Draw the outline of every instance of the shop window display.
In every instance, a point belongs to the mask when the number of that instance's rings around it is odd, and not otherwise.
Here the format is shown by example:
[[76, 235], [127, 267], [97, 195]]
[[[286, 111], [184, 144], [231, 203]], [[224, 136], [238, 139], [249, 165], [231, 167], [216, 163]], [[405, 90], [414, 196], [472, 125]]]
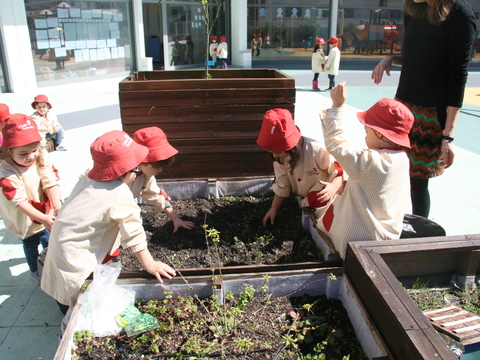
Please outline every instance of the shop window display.
[[25, 4], [37, 82], [107, 74], [112, 73], [130, 71], [132, 63], [131, 47], [130, 2], [101, 2], [67, 1], [36, 2], [27, 0]]

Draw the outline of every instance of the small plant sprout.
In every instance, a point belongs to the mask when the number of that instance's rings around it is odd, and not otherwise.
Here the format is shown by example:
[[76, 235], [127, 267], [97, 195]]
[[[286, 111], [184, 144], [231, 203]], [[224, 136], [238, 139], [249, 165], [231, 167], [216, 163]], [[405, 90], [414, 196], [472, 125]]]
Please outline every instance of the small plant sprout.
[[332, 273], [329, 274], [329, 279], [332, 280], [337, 280], [336, 276]]

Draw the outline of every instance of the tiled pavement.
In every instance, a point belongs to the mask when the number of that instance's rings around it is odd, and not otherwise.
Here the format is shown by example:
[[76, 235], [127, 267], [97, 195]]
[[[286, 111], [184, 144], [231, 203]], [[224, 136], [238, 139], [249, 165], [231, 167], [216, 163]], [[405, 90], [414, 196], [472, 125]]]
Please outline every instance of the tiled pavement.
[[[20, 239], [6, 231], [0, 222], [0, 359], [15, 360], [52, 359], [59, 343], [58, 337], [62, 316], [54, 300], [42, 292], [38, 285], [30, 280]], [[121, 128], [120, 115], [118, 104], [118, 83], [125, 74], [107, 79], [40, 88], [29, 93], [0, 94], [0, 101], [9, 105], [12, 112], [32, 113], [31, 102], [36, 94], [42, 93], [48, 96], [66, 131], [65, 141], [68, 151], [50, 153], [51, 159], [59, 170], [63, 196], [67, 197], [81, 173], [91, 166], [89, 147], [95, 138], [108, 131]], [[430, 180], [432, 203], [430, 218], [442, 225], [449, 235], [480, 233], [480, 73], [470, 73], [465, 101], [455, 135], [455, 143], [457, 151], [455, 164], [440, 177]], [[346, 81], [349, 94], [346, 110], [347, 135], [361, 144], [365, 133], [355, 116], [356, 111], [365, 110], [382, 97], [393, 97], [398, 79], [398, 72], [394, 72], [379, 85], [374, 86], [370, 78], [370, 72], [344, 71], [337, 76], [337, 81]], [[296, 79], [297, 95], [295, 118], [304, 135], [322, 139], [318, 112], [330, 106], [329, 92], [310, 92], [312, 74], [308, 70], [288, 70], [287, 73]], [[323, 84], [328, 82], [324, 75]]]

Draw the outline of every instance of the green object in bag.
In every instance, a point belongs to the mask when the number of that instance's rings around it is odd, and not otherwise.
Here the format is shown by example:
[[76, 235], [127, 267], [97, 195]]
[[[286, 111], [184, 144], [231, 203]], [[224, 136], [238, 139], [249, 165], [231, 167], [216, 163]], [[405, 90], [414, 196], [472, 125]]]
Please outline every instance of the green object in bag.
[[155, 329], [159, 327], [158, 320], [153, 316], [149, 314], [140, 314], [131, 320], [124, 328], [128, 336], [133, 336], [143, 332]]
[[159, 327], [158, 320], [154, 317], [148, 314], [141, 313], [134, 305], [131, 305], [115, 317], [116, 322], [125, 330], [128, 336], [133, 336], [141, 333], [147, 331], [155, 329]]

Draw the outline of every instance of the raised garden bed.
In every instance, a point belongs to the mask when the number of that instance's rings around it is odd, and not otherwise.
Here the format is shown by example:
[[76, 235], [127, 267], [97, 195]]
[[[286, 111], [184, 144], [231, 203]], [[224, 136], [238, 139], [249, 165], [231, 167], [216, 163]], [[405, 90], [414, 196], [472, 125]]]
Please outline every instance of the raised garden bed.
[[273, 174], [270, 156], [256, 144], [264, 113], [272, 108], [285, 108], [294, 113], [295, 95], [295, 82], [293, 78], [276, 69], [224, 69], [210, 71], [211, 79], [203, 79], [204, 70], [187, 70], [136, 72], [119, 83], [119, 97], [123, 130], [132, 135], [137, 130], [144, 127], [158, 126], [165, 132], [171, 144], [179, 150], [176, 162], [169, 168], [168, 175], [162, 173], [162, 179], [187, 179], [202, 179], [262, 176], [269, 176]]

